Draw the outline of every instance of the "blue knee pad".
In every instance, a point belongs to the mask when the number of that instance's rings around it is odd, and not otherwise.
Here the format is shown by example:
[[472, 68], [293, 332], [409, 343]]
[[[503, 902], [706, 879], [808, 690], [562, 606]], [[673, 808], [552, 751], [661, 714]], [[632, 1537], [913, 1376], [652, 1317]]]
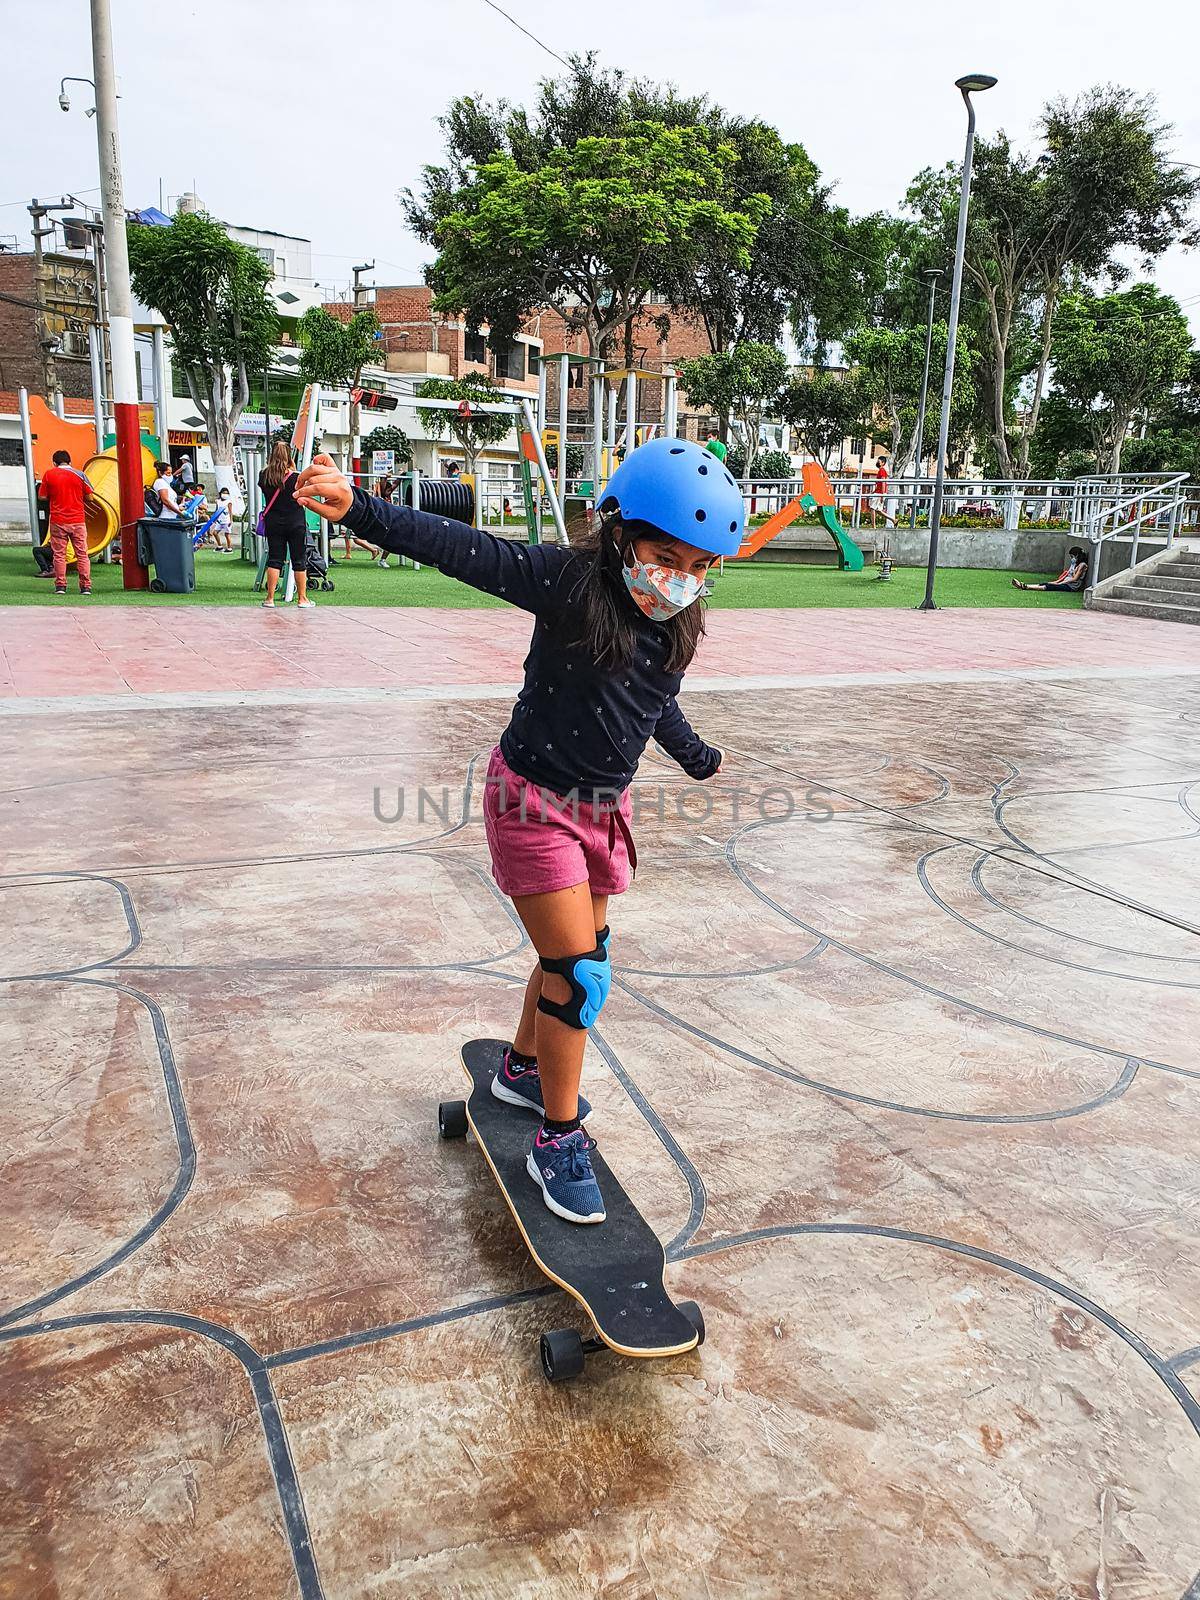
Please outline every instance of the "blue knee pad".
[[597, 937], [596, 947], [587, 954], [561, 958], [539, 958], [542, 971], [564, 976], [571, 988], [570, 1000], [563, 1002], [550, 1001], [543, 994], [537, 1001], [537, 1009], [572, 1027], [583, 1030], [590, 1028], [597, 1019], [607, 998], [612, 983], [607, 947], [610, 930], [606, 927]]

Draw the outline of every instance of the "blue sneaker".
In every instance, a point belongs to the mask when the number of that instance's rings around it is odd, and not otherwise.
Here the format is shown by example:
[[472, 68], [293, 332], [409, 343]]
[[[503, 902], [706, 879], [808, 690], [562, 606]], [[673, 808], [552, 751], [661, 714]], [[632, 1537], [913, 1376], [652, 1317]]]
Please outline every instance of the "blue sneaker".
[[[536, 1112], [540, 1117], [545, 1115], [539, 1071], [536, 1065], [522, 1070], [511, 1066], [511, 1049], [506, 1049], [501, 1067], [492, 1079], [491, 1088], [493, 1095], [501, 1101]], [[590, 1103], [581, 1094], [578, 1114], [581, 1121], [586, 1121], [592, 1110]]]
[[542, 1189], [545, 1204], [555, 1214], [571, 1222], [588, 1224], [604, 1222], [606, 1215], [600, 1190], [592, 1168], [591, 1153], [597, 1146], [580, 1128], [562, 1138], [546, 1137], [541, 1127], [534, 1137], [527, 1159], [527, 1171]]

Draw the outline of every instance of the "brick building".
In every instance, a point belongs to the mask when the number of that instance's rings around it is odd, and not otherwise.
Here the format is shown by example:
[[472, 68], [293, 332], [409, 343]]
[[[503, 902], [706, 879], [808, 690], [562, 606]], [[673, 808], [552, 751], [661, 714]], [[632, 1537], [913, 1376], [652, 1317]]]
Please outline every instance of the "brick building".
[[87, 330], [95, 319], [95, 279], [92, 261], [74, 254], [49, 252], [43, 256], [39, 277], [37, 258], [31, 252], [0, 251], [0, 389], [15, 390], [21, 386], [44, 396], [58, 389], [67, 397], [91, 400], [92, 392]]
[[[379, 286], [367, 291], [366, 301], [381, 323], [383, 363], [389, 372], [414, 377], [458, 377], [473, 373], [489, 375], [504, 389], [532, 394], [538, 391], [540, 365], [546, 364], [547, 419], [558, 417], [559, 354], [587, 355], [586, 335], [570, 329], [559, 311], [546, 308], [527, 317], [512, 344], [493, 341], [485, 329], [473, 334], [461, 319], [432, 311], [432, 291], [425, 285]], [[633, 366], [658, 373], [688, 358], [708, 354], [711, 347], [701, 323], [660, 303], [646, 307], [634, 323]], [[583, 366], [571, 364], [568, 399], [571, 434], [587, 426], [590, 395]], [[646, 381], [639, 386], [638, 419], [641, 424], [662, 423], [664, 386]], [[708, 414], [690, 411], [682, 394], [679, 403], [680, 431], [694, 439], [708, 423]], [[347, 321], [355, 308], [343, 301], [325, 307], [334, 315]], [[624, 340], [609, 364], [613, 368], [624, 367]]]

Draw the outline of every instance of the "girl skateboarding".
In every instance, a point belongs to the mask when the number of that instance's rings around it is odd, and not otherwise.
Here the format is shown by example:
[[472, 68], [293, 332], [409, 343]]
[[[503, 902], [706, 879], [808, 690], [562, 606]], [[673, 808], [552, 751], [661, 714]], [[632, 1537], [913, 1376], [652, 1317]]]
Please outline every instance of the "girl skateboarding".
[[602, 1223], [606, 1214], [590, 1157], [596, 1145], [581, 1127], [591, 1108], [579, 1095], [586, 1031], [598, 1017], [610, 987], [608, 901], [628, 888], [637, 857], [630, 831], [630, 782], [647, 743], [653, 738], [695, 780], [717, 772], [722, 756], [693, 732], [675, 698], [704, 630], [702, 591], [713, 558], [736, 553], [742, 537], [744, 503], [734, 479], [714, 455], [687, 441], [661, 438], [635, 449], [611, 477], [591, 530], [573, 545], [521, 545], [445, 519], [383, 502], [350, 485], [328, 456], [318, 455], [296, 484], [295, 500], [374, 545], [408, 556], [531, 612], [536, 620], [522, 688], [508, 726], [491, 756], [484, 793], [484, 818], [494, 877], [513, 905], [540, 959], [527, 984], [519, 1026], [491, 1087], [498, 1099], [540, 1114], [526, 1163], [550, 1210], [574, 1223]]

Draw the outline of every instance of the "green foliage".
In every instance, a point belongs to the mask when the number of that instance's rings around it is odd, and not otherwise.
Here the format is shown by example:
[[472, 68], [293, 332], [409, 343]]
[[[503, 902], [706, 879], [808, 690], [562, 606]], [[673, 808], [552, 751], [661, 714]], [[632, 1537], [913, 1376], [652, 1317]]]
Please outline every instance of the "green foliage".
[[364, 461], [369, 461], [372, 451], [394, 451], [397, 464], [401, 462], [412, 463], [412, 447], [409, 439], [402, 429], [394, 425], [376, 426], [361, 442], [361, 453]]
[[1127, 290], [1097, 297], [1081, 293], [1065, 297], [1055, 329], [1053, 348], [1055, 387], [1066, 402], [1085, 414], [1094, 451], [1105, 471], [1120, 471], [1123, 446], [1135, 412], [1156, 410], [1166, 402], [1174, 386], [1187, 376], [1192, 353], [1189, 327], [1176, 302], [1146, 282]]
[[[913, 454], [924, 363], [926, 328], [859, 328], [844, 341], [846, 354], [855, 365], [855, 377], [869, 404], [873, 425], [866, 431], [886, 439], [898, 472], [906, 466]], [[975, 392], [973, 377], [974, 353], [962, 333], [956, 344], [955, 377], [951, 415], [951, 439], [961, 444], [967, 436], [974, 416]], [[947, 331], [945, 323], [935, 323], [933, 331], [930, 386], [933, 404], [927, 406], [921, 459], [935, 451], [939, 425], [938, 376], [944, 369]]]
[[869, 394], [856, 374], [819, 370], [792, 375], [781, 399], [781, 414], [797, 430], [802, 448], [828, 469], [845, 438], [866, 432], [872, 403]]
[[315, 306], [305, 312], [297, 324], [297, 337], [302, 349], [300, 375], [305, 383], [317, 383], [328, 389], [347, 389], [358, 385], [363, 366], [379, 356], [380, 346], [375, 337], [381, 325], [372, 310], [357, 310], [344, 322], [323, 307]]
[[[1135, 252], [1148, 261], [1172, 244], [1195, 242], [1198, 230], [1187, 216], [1200, 182], [1172, 162], [1165, 149], [1171, 130], [1156, 122], [1154, 100], [1111, 86], [1092, 89], [1071, 102], [1059, 99], [1046, 106], [1040, 125], [1043, 149], [1036, 153], [1015, 151], [1004, 134], [977, 143], [965, 262], [967, 279], [980, 298], [979, 331], [988, 426], [999, 469], [1004, 476], [1025, 475], [1048, 371], [1055, 315], [1064, 286], [1074, 278], [1091, 281], [1104, 274], [1116, 280], [1128, 274], [1121, 252]], [[909, 191], [907, 204], [949, 258], [958, 203], [958, 168], [921, 174]], [[1030, 379], [1020, 419], [1013, 419], [1014, 391], [1022, 378]]]
[[174, 361], [185, 373], [193, 402], [204, 417], [216, 463], [227, 464], [232, 460], [233, 431], [249, 397], [249, 371], [261, 371], [271, 359], [278, 336], [278, 318], [266, 292], [272, 271], [253, 251], [229, 238], [221, 224], [201, 212], [180, 213], [168, 227], [129, 224], [127, 231], [132, 287], [140, 300], [159, 311], [170, 327]]
[[[517, 423], [513, 416], [473, 410], [467, 418], [454, 411], [418, 407], [418, 414], [427, 432], [436, 438], [453, 437], [465, 451], [468, 472], [473, 473], [479, 452], [487, 445], [503, 441]], [[480, 375], [449, 379], [433, 378], [422, 383], [419, 393], [425, 398], [459, 401], [473, 404], [502, 401], [506, 397], [489, 376]]]
[[751, 475], [757, 481], [776, 481], [791, 478], [795, 475], [790, 455], [786, 451], [775, 449], [760, 450], [756, 456], [752, 474], [746, 472], [745, 450], [742, 443], [731, 445], [729, 450], [726, 465], [733, 476], [740, 479]]
[[473, 325], [485, 320], [502, 336], [512, 336], [523, 315], [549, 304], [587, 335], [590, 353], [598, 354], [615, 332], [644, 305], [658, 283], [660, 261], [694, 262], [714, 253], [744, 265], [767, 202], [761, 198], [734, 210], [728, 202], [727, 176], [736, 156], [725, 146], [710, 149], [701, 131], [642, 122], [615, 136], [582, 138], [570, 147], [550, 150], [536, 169], [525, 171], [511, 154], [498, 152], [482, 164], [433, 227], [440, 256], [428, 274], [437, 310], [464, 313]]
[[[587, 453], [583, 444], [569, 440], [566, 446], [566, 468], [568, 477], [574, 479], [582, 477], [587, 470], [586, 457]], [[556, 472], [558, 464], [558, 446], [554, 443], [547, 443], [544, 448], [548, 467], [551, 472]]]
[[708, 406], [722, 416], [733, 415], [741, 425], [745, 442], [747, 475], [753, 475], [759, 444], [759, 428], [764, 415], [778, 409], [783, 388], [787, 378], [787, 363], [783, 353], [774, 346], [747, 340], [730, 351], [722, 351], [680, 363], [679, 378], [691, 406]]

